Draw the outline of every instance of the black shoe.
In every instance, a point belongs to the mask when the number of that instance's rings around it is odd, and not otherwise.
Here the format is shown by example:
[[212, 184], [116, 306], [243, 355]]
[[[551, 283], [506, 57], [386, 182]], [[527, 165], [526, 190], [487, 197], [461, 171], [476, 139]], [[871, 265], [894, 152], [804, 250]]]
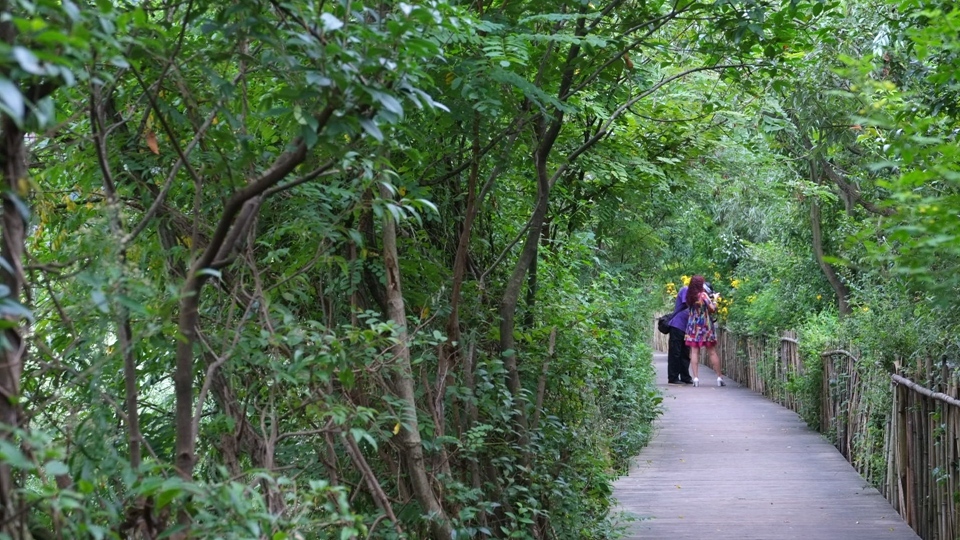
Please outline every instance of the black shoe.
[[668, 384], [677, 385], [681, 384], [681, 381], [677, 380], [668, 380]]
[[682, 384], [692, 385], [693, 384], [693, 380], [691, 379], [687, 380], [682, 380]]

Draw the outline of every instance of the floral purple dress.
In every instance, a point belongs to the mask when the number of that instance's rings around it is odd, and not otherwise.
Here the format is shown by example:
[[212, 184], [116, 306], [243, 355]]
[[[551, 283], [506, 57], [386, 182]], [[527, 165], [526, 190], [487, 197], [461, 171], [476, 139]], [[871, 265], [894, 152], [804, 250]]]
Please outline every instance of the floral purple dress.
[[711, 347], [717, 345], [717, 336], [715, 326], [710, 316], [710, 312], [716, 310], [716, 305], [708, 296], [703, 295], [699, 304], [690, 306], [688, 319], [684, 339], [687, 346], [700, 348], [705, 347]]

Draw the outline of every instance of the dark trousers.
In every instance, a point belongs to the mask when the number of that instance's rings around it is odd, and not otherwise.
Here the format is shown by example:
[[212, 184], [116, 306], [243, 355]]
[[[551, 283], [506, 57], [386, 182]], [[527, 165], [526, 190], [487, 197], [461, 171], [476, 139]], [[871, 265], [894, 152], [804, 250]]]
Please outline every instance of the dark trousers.
[[668, 365], [668, 381], [691, 381], [692, 379], [689, 373], [689, 367], [690, 361], [689, 356], [690, 350], [684, 341], [685, 332], [671, 326], [669, 337], [668, 357], [667, 361]]

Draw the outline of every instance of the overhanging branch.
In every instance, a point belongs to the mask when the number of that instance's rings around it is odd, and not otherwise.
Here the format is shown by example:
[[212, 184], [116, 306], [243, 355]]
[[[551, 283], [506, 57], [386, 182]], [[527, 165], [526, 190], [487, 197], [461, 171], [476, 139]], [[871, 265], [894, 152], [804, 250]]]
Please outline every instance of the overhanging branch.
[[630, 99], [615, 110], [596, 133], [596, 134], [571, 153], [565, 162], [555, 171], [550, 180], [551, 187], [575, 160], [601, 140], [606, 137], [612, 124], [636, 103], [658, 90], [665, 85], [694, 73], [705, 71], [722, 70], [734, 68], [757, 67], [753, 64], [744, 64], [720, 64], [693, 68], [663, 79], [651, 87]]

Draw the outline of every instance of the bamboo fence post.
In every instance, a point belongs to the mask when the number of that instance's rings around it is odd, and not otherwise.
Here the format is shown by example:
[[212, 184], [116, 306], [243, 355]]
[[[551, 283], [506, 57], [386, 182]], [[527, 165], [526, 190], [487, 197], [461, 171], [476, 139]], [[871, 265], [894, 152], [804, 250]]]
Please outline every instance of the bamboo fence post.
[[924, 426], [924, 434], [923, 441], [924, 459], [922, 470], [925, 489], [921, 492], [927, 495], [921, 497], [924, 507], [927, 534], [931, 534], [934, 530], [934, 516], [932, 511], [934, 507], [933, 493], [935, 492], [935, 483], [932, 474], [932, 464], [935, 460], [934, 454], [933, 433], [933, 414], [930, 401], [925, 398], [920, 398], [923, 405], [923, 413], [921, 419]]
[[906, 438], [906, 456], [905, 465], [907, 496], [908, 506], [907, 510], [909, 514], [908, 522], [916, 531], [919, 526], [916, 509], [915, 499], [916, 487], [913, 469], [915, 462], [914, 446], [913, 442], [916, 435], [913, 415], [911, 410], [913, 406], [913, 394], [907, 393], [906, 402]]
[[[950, 408], [949, 432], [954, 434], [952, 444], [947, 444], [947, 457], [948, 463], [953, 464], [953, 468], [948, 476], [948, 494], [960, 493], [960, 485], [957, 478], [960, 474], [960, 448], [958, 448], [958, 442], [960, 442], [960, 413], [955, 409]], [[960, 512], [960, 504], [957, 503], [956, 499], [952, 499], [954, 503], [952, 512], [948, 512], [948, 525], [947, 523], [948, 535], [952, 534], [956, 537], [960, 537], [960, 516], [956, 515]]]
[[898, 385], [896, 387], [897, 416], [898, 420], [896, 466], [898, 489], [898, 496], [899, 506], [898, 511], [906, 520], [911, 527], [915, 527], [910, 518], [907, 500], [908, 479], [907, 474], [907, 459], [908, 449], [907, 434], [906, 401], [906, 389]]
[[895, 467], [893, 455], [893, 451], [895, 447], [893, 443], [896, 431], [896, 420], [897, 416], [896, 411], [897, 404], [896, 395], [896, 386], [890, 381], [890, 389], [892, 394], [891, 405], [891, 410], [885, 423], [885, 439], [884, 443], [885, 457], [884, 495], [886, 499], [892, 503], [895, 508], [894, 498], [895, 494], [893, 479], [895, 472]]
[[941, 433], [940, 439], [937, 443], [938, 456], [937, 461], [937, 468], [942, 469], [937, 480], [937, 494], [939, 501], [937, 507], [937, 515], [939, 522], [939, 538], [945, 538], [947, 533], [947, 515], [950, 511], [948, 508], [948, 502], [950, 494], [944, 492], [947, 482], [945, 477], [943, 481], [940, 480], [945, 473], [949, 477], [949, 471], [950, 463], [947, 458], [947, 432], [939, 428], [946, 425], [946, 419], [948, 412], [948, 408], [946, 404], [938, 403], [940, 423], [936, 428], [938, 433]]

